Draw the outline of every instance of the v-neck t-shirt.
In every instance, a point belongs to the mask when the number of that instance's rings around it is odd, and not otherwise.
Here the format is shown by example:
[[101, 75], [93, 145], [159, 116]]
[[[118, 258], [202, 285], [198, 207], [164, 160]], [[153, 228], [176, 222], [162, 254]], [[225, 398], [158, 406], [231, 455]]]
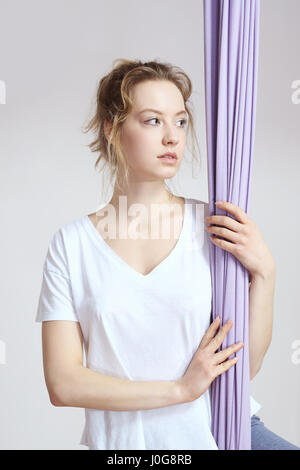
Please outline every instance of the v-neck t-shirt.
[[[53, 320], [79, 321], [83, 336], [86, 361], [86, 367], [103, 374], [138, 381], [173, 381], [182, 378], [211, 321], [212, 293], [209, 254], [209, 239], [204, 227], [204, 219], [209, 213], [209, 204], [191, 198], [184, 198], [185, 202], [182, 228], [174, 249], [149, 273], [144, 275], [127, 264], [105, 241], [87, 215], [65, 224], [55, 232], [50, 241], [43, 269], [43, 277], [36, 318], [37, 322]], [[209, 387], [205, 393], [192, 402], [144, 410], [120, 411], [85, 409], [85, 425], [79, 442], [93, 450], [123, 450], [146, 449], [155, 450], [174, 449], [191, 450], [218, 449], [211, 431], [211, 404]], [[251, 415], [262, 407], [251, 397]]]

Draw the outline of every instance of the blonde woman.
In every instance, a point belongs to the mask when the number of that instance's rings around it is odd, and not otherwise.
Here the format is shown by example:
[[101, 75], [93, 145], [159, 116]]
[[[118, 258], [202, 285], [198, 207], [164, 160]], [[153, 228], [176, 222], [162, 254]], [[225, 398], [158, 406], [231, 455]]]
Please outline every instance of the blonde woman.
[[[44, 264], [43, 281], [36, 320], [43, 322], [42, 333], [45, 380], [52, 405], [84, 408], [86, 420], [80, 443], [93, 450], [162, 449], [218, 449], [211, 432], [210, 385], [215, 378], [237, 364], [238, 357], [233, 357], [244, 345], [234, 344], [222, 351], [217, 352], [233, 322], [220, 326], [220, 320], [211, 323], [211, 301], [212, 297], [209, 258], [209, 239], [203, 218], [208, 215], [208, 203], [172, 194], [164, 181], [176, 176], [183, 159], [189, 130], [193, 138], [193, 157], [195, 135], [192, 115], [188, 101], [192, 92], [191, 81], [182, 70], [168, 63], [119, 60], [108, 74], [101, 79], [98, 87], [96, 114], [85, 129], [95, 131], [95, 139], [89, 146], [97, 155], [96, 168], [103, 162], [110, 172], [110, 181], [114, 183], [112, 199], [96, 211], [65, 224], [52, 237]], [[254, 232], [256, 244], [265, 261], [273, 281], [273, 259], [258, 233]], [[263, 445], [270, 446], [274, 442], [261, 422], [252, 428], [263, 433]], [[261, 363], [252, 364], [251, 379], [256, 375]], [[280, 446], [294, 447], [274, 435]], [[257, 410], [257, 403], [252, 399], [251, 414]], [[83, 345], [86, 353], [86, 367], [83, 356]], [[268, 302], [274, 293], [270, 287]], [[266, 339], [272, 333], [266, 330]], [[261, 353], [261, 361], [266, 350]]]

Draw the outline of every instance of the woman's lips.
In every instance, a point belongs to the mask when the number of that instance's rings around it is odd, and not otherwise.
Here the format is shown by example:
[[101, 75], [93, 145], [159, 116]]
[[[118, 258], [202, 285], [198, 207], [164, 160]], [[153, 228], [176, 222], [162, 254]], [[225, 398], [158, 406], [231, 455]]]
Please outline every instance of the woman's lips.
[[163, 157], [158, 157], [162, 162], [170, 164], [176, 164], [177, 160], [176, 158], [172, 157], [173, 158]]
[[177, 154], [174, 152], [166, 152], [166, 153], [159, 156], [158, 157], [158, 158], [169, 157], [175, 157], [173, 158], [177, 159]]

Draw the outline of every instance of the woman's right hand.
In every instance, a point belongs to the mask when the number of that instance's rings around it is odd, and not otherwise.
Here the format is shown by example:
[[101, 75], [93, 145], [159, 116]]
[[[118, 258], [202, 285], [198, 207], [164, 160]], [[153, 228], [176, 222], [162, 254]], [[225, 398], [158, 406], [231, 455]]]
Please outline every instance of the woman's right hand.
[[228, 321], [215, 336], [215, 334], [219, 326], [220, 318], [218, 317], [210, 326], [204, 335], [199, 346], [193, 356], [185, 373], [181, 379], [177, 380], [181, 392], [185, 402], [193, 401], [201, 396], [208, 388], [214, 379], [219, 375], [225, 372], [237, 362], [238, 358], [229, 359], [225, 361], [231, 355], [241, 349], [245, 345], [242, 343], [237, 343], [217, 353], [214, 352], [219, 348], [228, 332], [233, 324], [232, 320]]

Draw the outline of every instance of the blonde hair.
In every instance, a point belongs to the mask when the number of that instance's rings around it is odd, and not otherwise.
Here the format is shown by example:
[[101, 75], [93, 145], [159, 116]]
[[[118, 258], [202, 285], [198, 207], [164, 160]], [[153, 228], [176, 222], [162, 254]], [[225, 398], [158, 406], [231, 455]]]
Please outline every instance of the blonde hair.
[[[195, 157], [195, 140], [199, 148], [194, 128], [194, 121], [188, 101], [192, 93], [192, 84], [190, 79], [182, 69], [169, 63], [161, 62], [155, 60], [148, 62], [136, 61], [124, 59], [115, 59], [113, 63], [113, 67], [111, 71], [100, 79], [97, 90], [96, 109], [94, 116], [83, 129], [84, 134], [92, 129], [96, 138], [87, 146], [93, 151], [99, 154], [95, 164], [95, 170], [100, 169], [100, 162], [108, 166], [110, 174], [109, 180], [111, 184], [115, 176], [118, 190], [126, 189], [128, 182], [128, 165], [124, 154], [122, 150], [120, 140], [123, 124], [133, 105], [133, 89], [136, 84], [150, 80], [167, 80], [176, 85], [182, 95], [188, 118], [187, 134], [192, 136], [192, 156]], [[105, 135], [105, 121], [110, 124], [111, 130], [108, 140]]]

